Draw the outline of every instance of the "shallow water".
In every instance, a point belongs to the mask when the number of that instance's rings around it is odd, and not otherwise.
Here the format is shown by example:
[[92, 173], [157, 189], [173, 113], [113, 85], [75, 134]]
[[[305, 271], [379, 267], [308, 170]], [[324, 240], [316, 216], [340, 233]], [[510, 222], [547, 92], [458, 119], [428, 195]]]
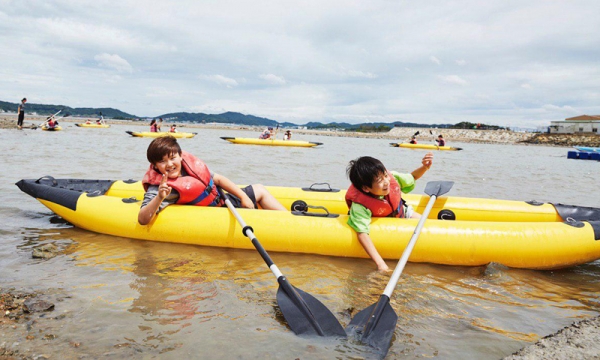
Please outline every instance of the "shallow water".
[[[63, 132], [0, 130], [3, 171], [0, 177], [0, 287], [27, 290], [44, 290], [57, 307], [50, 315], [56, 320], [31, 325], [32, 340], [5, 338], [29, 349], [43, 348], [43, 353], [57, 357], [86, 355], [91, 356], [180, 359], [185, 358], [370, 358], [375, 355], [365, 346], [350, 340], [298, 337], [288, 328], [276, 305], [277, 282], [256, 251], [214, 248], [133, 240], [87, 232], [58, 221], [48, 209], [13, 185], [17, 180], [51, 175], [57, 178], [141, 179], [147, 166], [145, 151], [151, 139], [129, 137], [124, 130], [144, 131], [147, 127], [113, 126], [109, 129], [81, 129], [65, 122]], [[600, 262], [558, 271], [511, 270], [494, 264], [486, 267], [460, 267], [408, 263], [391, 300], [399, 319], [389, 357], [456, 359], [498, 359], [577, 320], [597, 314], [600, 309]], [[417, 184], [416, 193], [421, 193], [429, 180], [453, 180], [455, 184], [449, 195], [521, 200], [534, 200], [600, 207], [596, 177], [600, 170], [599, 162], [567, 160], [567, 148], [451, 143], [466, 149], [458, 152], [436, 152], [433, 167]], [[255, 136], [259, 134], [235, 130], [192, 129], [200, 133], [195, 138], [179, 140], [184, 149], [203, 158], [211, 169], [240, 184], [255, 183], [285, 186], [306, 186], [316, 182], [327, 182], [340, 189], [349, 186], [344, 171], [349, 160], [366, 154], [379, 158], [391, 169], [408, 172], [419, 166], [425, 151], [392, 148], [387, 140], [295, 135], [295, 139], [323, 142], [323, 146], [311, 149], [236, 145], [221, 140], [219, 136]], [[319, 298], [345, 326], [354, 312], [375, 303], [390, 275], [377, 273], [371, 260], [274, 253], [270, 255], [293, 285]], [[31, 259], [31, 248], [50, 241], [62, 249], [61, 255], [49, 260]]]

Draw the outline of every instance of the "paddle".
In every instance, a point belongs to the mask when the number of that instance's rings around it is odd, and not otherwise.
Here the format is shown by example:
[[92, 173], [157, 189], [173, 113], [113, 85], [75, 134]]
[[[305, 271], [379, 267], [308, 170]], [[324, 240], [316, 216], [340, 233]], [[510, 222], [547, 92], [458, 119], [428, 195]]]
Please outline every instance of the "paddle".
[[390, 297], [396, 285], [420, 234], [422, 227], [430, 212], [437, 197], [446, 193], [451, 189], [454, 183], [446, 181], [433, 181], [426, 184], [425, 193], [431, 197], [406, 248], [403, 252], [393, 273], [384, 291], [377, 302], [356, 314], [346, 329], [348, 333], [352, 335], [356, 338], [360, 336], [359, 340], [373, 347], [384, 356], [387, 354], [395, 330], [398, 317], [394, 311], [390, 304]]
[[277, 293], [277, 302], [282, 313], [291, 329], [298, 335], [305, 335], [334, 336], [347, 337], [344, 329], [335, 317], [322, 303], [311, 295], [291, 285], [288, 280], [279, 270], [253, 233], [253, 229], [245, 223], [228, 198], [219, 187], [217, 187], [219, 194], [225, 201], [228, 208], [237, 220], [242, 228], [243, 234], [248, 237], [265, 262], [277, 279], [280, 286]]
[[434, 134], [433, 134], [432, 130], [429, 130], [430, 134], [431, 134], [434, 145], [437, 146], [438, 151], [440, 147], [440, 146], [436, 139]]

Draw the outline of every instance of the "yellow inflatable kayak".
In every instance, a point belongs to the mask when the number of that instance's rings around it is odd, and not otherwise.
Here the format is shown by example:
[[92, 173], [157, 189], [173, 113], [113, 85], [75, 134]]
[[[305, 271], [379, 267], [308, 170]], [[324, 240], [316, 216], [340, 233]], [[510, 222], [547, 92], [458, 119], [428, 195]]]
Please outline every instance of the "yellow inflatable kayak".
[[[498, 200], [439, 197], [408, 261], [453, 265], [476, 266], [495, 262], [514, 268], [551, 269], [573, 266], [600, 259], [600, 209], [583, 207]], [[139, 225], [137, 221], [143, 190], [140, 182], [99, 180], [55, 179], [50, 176], [35, 180], [21, 180], [16, 185], [73, 225], [94, 232], [137, 239], [245, 249], [253, 249], [252, 244], [243, 234], [237, 221], [226, 208], [203, 207], [180, 205], [170, 205], [147, 226]], [[344, 191], [328, 189], [269, 187], [269, 191], [287, 208], [295, 207], [293, 212], [239, 209], [240, 216], [251, 226], [267, 251], [295, 252], [348, 257], [367, 257], [354, 232], [347, 224], [347, 209], [343, 203]], [[376, 218], [372, 221], [370, 234], [382, 257], [389, 259], [398, 259], [413, 233], [418, 221], [414, 219]], [[420, 212], [426, 204], [429, 197], [416, 195], [405, 198]], [[309, 204], [308, 208], [296, 200], [302, 200]]]
[[400, 143], [390, 143], [390, 145], [394, 147], [409, 148], [418, 149], [439, 150], [449, 150], [453, 151], [462, 150], [462, 148], [445, 146], [439, 146], [431, 144], [420, 144]]
[[302, 147], [312, 147], [322, 145], [322, 143], [316, 142], [312, 142], [292, 140], [261, 139], [255, 138], [246, 138], [224, 137], [220, 138], [235, 144], [263, 145], [270, 146], [279, 146]]
[[197, 133], [177, 132], [178, 133], [166, 132], [140, 132], [126, 131], [126, 133], [127, 133], [134, 137], [144, 137], [155, 138], [165, 136], [171, 136], [177, 138], [192, 138], [197, 135]]
[[62, 129], [62, 127], [60, 126], [56, 126], [52, 128], [50, 128], [46, 125], [45, 125], [40, 128], [44, 131], [61, 131]]
[[77, 127], [92, 128], [108, 128], [111, 126], [107, 124], [100, 124], [92, 123], [88, 124], [84, 123], [77, 123], [75, 124]]

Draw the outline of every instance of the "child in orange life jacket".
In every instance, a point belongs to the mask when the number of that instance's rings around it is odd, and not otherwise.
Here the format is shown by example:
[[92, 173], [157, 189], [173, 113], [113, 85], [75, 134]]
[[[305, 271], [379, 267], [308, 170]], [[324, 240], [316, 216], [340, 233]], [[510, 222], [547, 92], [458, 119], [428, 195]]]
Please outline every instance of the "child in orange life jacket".
[[146, 192], [138, 216], [138, 222], [142, 225], [148, 224], [165, 207], [172, 204], [185, 204], [203, 206], [225, 206], [224, 199], [220, 198], [216, 188], [217, 185], [229, 193], [228, 197], [234, 206], [253, 209], [259, 206], [264, 209], [285, 211], [284, 207], [269, 193], [263, 185], [255, 184], [241, 189], [226, 177], [211, 172], [204, 162], [189, 153], [182, 151], [176, 139], [170, 136], [156, 138], [151, 142], [147, 150], [147, 159], [151, 163], [142, 181]]
[[369, 227], [372, 217], [420, 218], [420, 214], [416, 213], [410, 205], [406, 205], [401, 198], [402, 192], [407, 193], [413, 190], [415, 185], [415, 180], [419, 179], [431, 167], [433, 159], [433, 153], [427, 153], [422, 160], [422, 166], [416, 169], [410, 174], [403, 174], [395, 172], [389, 172], [379, 160], [366, 156], [350, 161], [347, 170], [347, 174], [352, 184], [349, 188], [345, 197], [349, 210], [348, 225], [357, 232], [359, 241], [369, 256], [376, 264], [380, 271], [389, 270], [387, 265], [375, 247], [369, 235]]

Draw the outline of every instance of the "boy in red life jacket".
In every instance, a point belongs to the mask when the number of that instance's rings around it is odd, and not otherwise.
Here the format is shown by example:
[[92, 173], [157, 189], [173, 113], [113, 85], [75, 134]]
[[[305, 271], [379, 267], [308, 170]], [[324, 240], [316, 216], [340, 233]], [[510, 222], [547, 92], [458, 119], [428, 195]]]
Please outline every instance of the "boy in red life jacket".
[[350, 161], [347, 170], [347, 174], [352, 184], [346, 194], [346, 202], [349, 208], [349, 214], [348, 225], [357, 232], [358, 240], [372, 260], [376, 263], [379, 271], [385, 271], [389, 269], [387, 265], [375, 247], [369, 235], [369, 228], [372, 217], [420, 218], [420, 214], [417, 213], [401, 199], [402, 193], [408, 193], [414, 189], [415, 181], [423, 176], [426, 171], [430, 169], [433, 159], [433, 153], [427, 153], [422, 160], [422, 166], [416, 169], [410, 174], [403, 174], [396, 172], [389, 172], [379, 160], [366, 156]]
[[146, 192], [138, 216], [138, 222], [142, 225], [148, 224], [165, 207], [172, 204], [183, 204], [203, 206], [225, 206], [224, 199], [220, 198], [216, 188], [218, 186], [229, 193], [228, 197], [234, 206], [253, 209], [259, 206], [264, 209], [285, 211], [284, 207], [269, 193], [263, 185], [255, 184], [242, 189], [238, 187], [230, 180], [222, 175], [211, 172], [204, 162], [189, 153], [182, 151], [176, 139], [170, 136], [156, 138], [151, 142], [147, 150], [147, 157], [150, 165], [142, 181]]

